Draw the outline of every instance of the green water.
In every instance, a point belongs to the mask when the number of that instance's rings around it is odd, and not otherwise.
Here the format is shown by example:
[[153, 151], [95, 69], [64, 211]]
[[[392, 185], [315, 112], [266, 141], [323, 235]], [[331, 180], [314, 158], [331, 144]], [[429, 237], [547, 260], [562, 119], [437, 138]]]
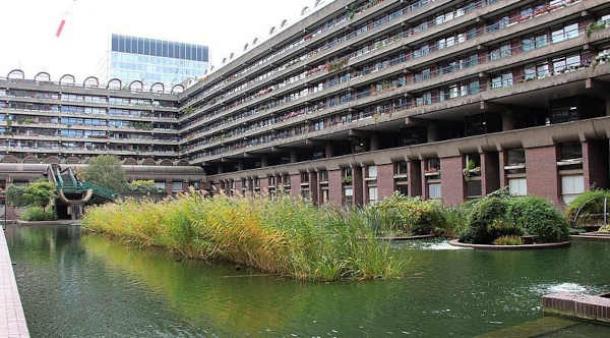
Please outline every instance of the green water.
[[540, 296], [561, 289], [595, 294], [610, 291], [610, 243], [575, 242], [571, 248], [542, 251], [504, 252], [481, 252], [468, 249], [452, 250], [444, 243], [401, 244], [394, 247], [398, 255], [408, 261], [404, 279], [359, 283], [306, 284], [270, 276], [243, 277], [257, 272], [240, 270], [230, 266], [212, 266], [196, 261], [179, 261], [161, 252], [129, 248], [100, 236], [83, 234], [78, 227], [47, 227], [43, 228], [8, 228], [7, 238], [26, 316], [32, 337], [154, 337], [158, 336], [177, 337], [205, 336], [236, 337], [250, 336], [313, 337], [369, 337], [392, 336], [437, 337], [470, 337], [488, 333], [497, 337], [524, 336], [522, 327], [551, 330], [556, 324], [561, 328], [545, 337], [610, 337], [610, 328], [582, 323], [541, 321]]

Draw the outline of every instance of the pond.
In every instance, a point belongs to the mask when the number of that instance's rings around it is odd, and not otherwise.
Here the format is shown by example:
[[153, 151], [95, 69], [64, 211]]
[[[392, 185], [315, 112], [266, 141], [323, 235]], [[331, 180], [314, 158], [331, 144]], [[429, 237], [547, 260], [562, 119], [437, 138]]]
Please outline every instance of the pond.
[[610, 291], [610, 242], [574, 242], [571, 248], [538, 251], [488, 252], [452, 248], [444, 242], [416, 242], [394, 245], [397, 254], [409, 263], [402, 279], [357, 283], [302, 283], [249, 271], [233, 266], [212, 266], [200, 261], [179, 261], [170, 255], [155, 250], [130, 248], [101, 236], [86, 234], [79, 227], [10, 227], [6, 234], [25, 313], [32, 337], [55, 336], [76, 337], [91, 336], [146, 337], [237, 336], [292, 337], [377, 337], [381, 336], [470, 337], [486, 334], [499, 337], [524, 336], [521, 330], [561, 328], [546, 337], [587, 337], [610, 336], [610, 327], [542, 317], [539, 297], [546, 293], [563, 290], [595, 294]]

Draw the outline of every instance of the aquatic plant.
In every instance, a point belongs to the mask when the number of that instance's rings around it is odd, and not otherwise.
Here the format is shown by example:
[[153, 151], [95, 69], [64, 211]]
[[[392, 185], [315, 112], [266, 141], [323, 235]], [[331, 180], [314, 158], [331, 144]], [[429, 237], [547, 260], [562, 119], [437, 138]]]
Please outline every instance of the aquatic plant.
[[365, 212], [370, 217], [376, 217], [377, 221], [374, 228], [386, 232], [399, 232], [417, 235], [427, 235], [436, 232], [444, 232], [447, 227], [446, 219], [439, 202], [429, 200], [425, 201], [418, 198], [406, 197], [399, 194], [395, 194], [376, 204], [365, 207]]
[[183, 257], [203, 259], [211, 261], [225, 261], [254, 268], [269, 273], [292, 277], [300, 280], [331, 281], [344, 279], [361, 280], [395, 276], [401, 270], [401, 265], [392, 255], [388, 245], [377, 242], [364, 214], [356, 211], [340, 211], [328, 208], [318, 208], [307, 202], [282, 195], [271, 200], [264, 197], [238, 197], [216, 196], [208, 199], [195, 192], [157, 202], [148, 200], [138, 201], [131, 199], [87, 209], [83, 223], [88, 228], [142, 246], [156, 246], [166, 248]]

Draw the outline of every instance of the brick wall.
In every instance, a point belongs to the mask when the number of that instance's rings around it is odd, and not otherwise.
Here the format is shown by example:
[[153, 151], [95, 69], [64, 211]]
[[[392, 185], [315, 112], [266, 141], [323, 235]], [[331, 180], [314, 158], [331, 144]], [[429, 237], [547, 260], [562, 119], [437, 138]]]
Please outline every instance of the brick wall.
[[293, 197], [300, 197], [301, 195], [300, 191], [301, 187], [301, 178], [300, 173], [296, 173], [298, 174], [292, 174], [290, 175], [291, 187], [290, 195]]
[[422, 196], [422, 172], [421, 161], [417, 160], [411, 160], [407, 162], [408, 187], [409, 196], [413, 197]]
[[353, 206], [362, 206], [364, 203], [364, 198], [363, 189], [364, 185], [363, 178], [363, 168], [359, 166], [353, 166], [352, 170], [353, 184]]
[[583, 165], [585, 184], [585, 189], [589, 190], [597, 188], [608, 188], [608, 141], [588, 141], [582, 143], [583, 151]]
[[342, 206], [342, 190], [341, 173], [341, 169], [335, 170], [328, 170], [329, 190], [329, 203], [335, 206]]
[[481, 168], [482, 172], [481, 179], [482, 195], [484, 196], [493, 192], [500, 188], [500, 176], [499, 157], [497, 152], [493, 152], [487, 153], [481, 153]]
[[463, 176], [463, 156], [456, 157], [441, 158], [441, 181], [442, 197], [444, 205], [449, 206], [454, 206], [463, 203], [465, 199], [465, 184]]
[[558, 206], [562, 204], [559, 194], [559, 180], [557, 166], [557, 147], [554, 145], [546, 147], [530, 148], [525, 150], [526, 158], [527, 186], [528, 195], [532, 195], [546, 198]]
[[387, 197], [391, 196], [394, 192], [394, 166], [391, 162], [390, 164], [378, 165], [377, 168], [377, 175], [378, 175], [377, 179], [378, 195], [380, 201]]

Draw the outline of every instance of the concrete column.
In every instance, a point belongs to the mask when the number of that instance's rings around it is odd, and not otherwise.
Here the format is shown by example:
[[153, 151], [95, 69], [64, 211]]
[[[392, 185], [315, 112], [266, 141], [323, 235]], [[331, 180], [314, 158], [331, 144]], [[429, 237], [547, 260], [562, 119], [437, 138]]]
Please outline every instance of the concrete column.
[[297, 174], [292, 174], [290, 175], [291, 187], [290, 195], [295, 198], [300, 197], [301, 195], [300, 184], [301, 186], [301, 178], [300, 173], [295, 173]]
[[328, 170], [328, 181], [329, 191], [329, 204], [339, 207], [342, 206], [342, 195], [343, 193], [342, 188], [341, 169], [337, 169], [335, 170]]
[[439, 137], [439, 132], [438, 127], [436, 123], [431, 123], [427, 125], [427, 141], [429, 142], [433, 142], [438, 141]]
[[353, 193], [353, 206], [361, 206], [364, 204], [363, 193], [363, 170], [361, 166], [356, 165], [352, 167], [352, 175], [353, 183], [352, 181]]
[[172, 180], [167, 179], [165, 182], [166, 188], [166, 194], [168, 195], [172, 195]]
[[243, 162], [241, 161], [239, 161], [236, 166], [236, 168], [238, 171], [242, 171], [244, 167], [243, 164]]
[[333, 155], [333, 147], [331, 142], [326, 142], [325, 145], [324, 151], [326, 159], [327, 158], [331, 158]]
[[499, 154], [496, 152], [485, 152], [480, 154], [481, 170], [481, 181], [482, 195], [484, 196], [489, 194], [499, 189], [500, 185]]
[[222, 174], [224, 173], [222, 164], [219, 164], [217, 168], [217, 170], [218, 174]]
[[502, 114], [502, 130], [505, 131], [513, 130], [515, 127], [515, 121], [514, 116], [512, 112], [509, 111]]
[[466, 189], [463, 175], [464, 161], [464, 156], [453, 157], [441, 158], [441, 184], [443, 204], [447, 206], [455, 206], [461, 204], [465, 201]]
[[311, 200], [315, 205], [319, 205], [319, 196], [318, 192], [319, 188], [318, 179], [318, 173], [315, 171], [310, 171], [309, 174], [309, 178], [310, 190]]
[[507, 155], [506, 151], [502, 150], [498, 152], [499, 157], [498, 155], [499, 165], [498, 163], [499, 169], [499, 182], [500, 188], [505, 188], [508, 184], [508, 183], [506, 175], [504, 168], [506, 166], [507, 160]]
[[547, 147], [531, 148], [525, 150], [526, 160], [527, 184], [528, 195], [534, 195], [548, 199], [558, 206], [562, 205], [561, 199], [559, 195], [559, 178], [557, 166], [557, 149], [556, 145], [546, 146]]
[[380, 201], [392, 195], [395, 191], [394, 186], [394, 166], [393, 162], [388, 164], [378, 165], [377, 168], [377, 183], [378, 195]]
[[422, 195], [422, 161], [416, 160], [408, 160], [407, 164], [408, 184], [409, 196], [414, 197], [421, 197]]
[[423, 200], [428, 200], [429, 198], [429, 192], [427, 186], [427, 182], [425, 174], [427, 168], [426, 167], [426, 163], [425, 159], [424, 159], [420, 161], [420, 170], [421, 176], [420, 174], [421, 184], [421, 196]]
[[263, 156], [262, 158], [261, 156], [261, 168], [267, 167], [268, 165], [268, 160], [267, 156]]
[[598, 188], [608, 188], [608, 175], [609, 171], [608, 164], [608, 141], [589, 140], [582, 143], [583, 164], [583, 168], [585, 184], [585, 190], [589, 191]]
[[372, 133], [370, 137], [370, 151], [374, 151], [379, 149], [379, 135], [375, 133]]

